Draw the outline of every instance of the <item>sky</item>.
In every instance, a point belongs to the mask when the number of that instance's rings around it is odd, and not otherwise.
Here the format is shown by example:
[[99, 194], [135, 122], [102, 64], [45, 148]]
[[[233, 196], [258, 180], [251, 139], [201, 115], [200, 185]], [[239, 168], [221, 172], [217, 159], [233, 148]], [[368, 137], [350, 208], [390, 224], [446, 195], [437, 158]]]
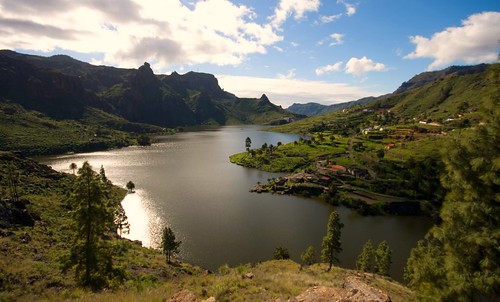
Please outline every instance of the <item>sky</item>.
[[192, 71], [215, 74], [222, 88], [241, 97], [258, 97], [265, 93], [273, 103], [287, 107], [294, 103], [314, 102], [326, 105], [354, 100], [368, 96], [376, 96], [392, 92], [403, 82], [422, 72], [442, 69], [452, 65], [465, 65], [498, 62], [500, 50], [500, 1], [495, 0], [220, 0], [0, 0], [0, 49], [9, 49], [23, 53], [49, 56], [62, 53], [92, 64], [129, 68], [137, 68], [148, 61], [156, 74], [185, 73]]

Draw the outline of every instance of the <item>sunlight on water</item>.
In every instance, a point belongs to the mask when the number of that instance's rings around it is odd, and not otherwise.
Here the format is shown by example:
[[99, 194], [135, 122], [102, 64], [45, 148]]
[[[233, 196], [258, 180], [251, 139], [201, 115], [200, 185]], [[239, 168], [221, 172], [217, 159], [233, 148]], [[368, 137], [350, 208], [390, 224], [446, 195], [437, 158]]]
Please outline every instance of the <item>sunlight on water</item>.
[[161, 221], [159, 217], [155, 217], [156, 215], [153, 211], [148, 210], [146, 193], [142, 190], [137, 190], [135, 193], [131, 193], [126, 196], [122, 202], [122, 205], [128, 217], [128, 221], [130, 225], [130, 230], [129, 234], [124, 234], [123, 237], [133, 240], [137, 240], [141, 241], [143, 246], [150, 247], [157, 247], [158, 245], [156, 231], [162, 227], [157, 224]]

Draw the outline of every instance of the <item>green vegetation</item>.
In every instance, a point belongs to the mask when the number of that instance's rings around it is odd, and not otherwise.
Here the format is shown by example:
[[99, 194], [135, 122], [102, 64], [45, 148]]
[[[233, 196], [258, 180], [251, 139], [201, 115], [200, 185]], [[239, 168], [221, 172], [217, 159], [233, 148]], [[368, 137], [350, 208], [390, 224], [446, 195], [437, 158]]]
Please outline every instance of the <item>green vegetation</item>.
[[306, 119], [273, 128], [273, 131], [298, 133], [301, 137], [297, 142], [278, 146], [264, 144], [261, 148], [250, 149], [246, 152], [230, 156], [230, 161], [237, 164], [273, 172], [290, 172], [294, 174], [271, 180], [266, 184], [256, 186], [252, 191], [302, 195], [320, 198], [335, 205], [341, 204], [352, 208], [365, 215], [395, 214], [400, 215], [436, 215], [441, 206], [445, 193], [439, 177], [445, 170], [439, 150], [446, 148], [447, 141], [461, 134], [457, 130], [477, 125], [484, 120], [482, 112], [486, 103], [494, 97], [500, 83], [499, 77], [500, 63], [488, 66], [484, 65], [460, 76], [438, 76], [439, 81], [418, 80], [414, 89], [402, 89], [398, 92], [375, 99], [368, 103]]
[[78, 177], [75, 182], [73, 192], [70, 198], [71, 214], [73, 220], [75, 233], [69, 257], [64, 261], [65, 271], [75, 267], [76, 280], [79, 284], [90, 287], [94, 290], [110, 286], [112, 282], [122, 282], [124, 272], [117, 269], [113, 265], [112, 255], [116, 253], [108, 242], [102, 238], [108, 233], [116, 230], [114, 223], [115, 218], [114, 214], [121, 206], [118, 199], [110, 199], [111, 185], [105, 177], [103, 167], [100, 174], [95, 173], [86, 161], [78, 171]]
[[472, 129], [464, 130], [449, 142], [443, 154], [446, 171], [443, 178], [443, 184], [448, 191], [440, 214], [441, 222], [432, 228], [425, 237], [412, 252], [407, 264], [406, 275], [409, 285], [417, 290], [421, 301], [467, 301], [492, 300], [500, 294], [500, 256], [498, 250], [500, 238], [500, 209], [498, 205], [500, 188], [500, 157], [500, 100], [497, 93], [489, 105], [484, 123]]
[[373, 263], [373, 259], [374, 249], [371, 240], [368, 240], [363, 246], [362, 251], [358, 257], [356, 263], [356, 268], [361, 271], [367, 272], [371, 272], [372, 271]]
[[342, 250], [340, 238], [341, 236], [341, 229], [343, 228], [344, 224], [340, 221], [340, 217], [334, 209], [330, 215], [327, 227], [327, 234], [323, 238], [321, 255], [323, 260], [327, 262], [329, 266], [328, 270], [331, 270], [333, 263], [338, 263], [338, 259], [337, 256]]
[[301, 255], [301, 259], [305, 264], [310, 266], [316, 262], [316, 259], [315, 250], [313, 246], [308, 246], [308, 247]]
[[389, 276], [389, 272], [392, 261], [391, 259], [392, 253], [387, 241], [382, 241], [375, 250], [370, 239], [364, 245], [362, 251], [358, 257], [356, 262], [356, 266], [358, 270], [365, 272], [373, 272], [378, 274], [382, 276]]
[[375, 272], [383, 276], [387, 276], [389, 275], [389, 271], [392, 261], [391, 262], [392, 252], [387, 241], [384, 240], [379, 244], [377, 248], [374, 252], [375, 260]]
[[96, 109], [89, 109], [82, 119], [76, 120], [55, 120], [40, 112], [28, 110], [18, 104], [2, 100], [0, 104], [0, 149], [4, 151], [19, 151], [26, 155], [55, 154], [60, 154], [68, 152], [78, 152], [91, 151], [123, 147], [137, 143], [134, 131], [153, 133], [167, 133], [161, 128], [149, 125], [134, 124]]
[[274, 252], [273, 255], [273, 259], [276, 260], [283, 260], [290, 259], [290, 255], [288, 249], [285, 247], [277, 247]]
[[[83, 181], [72, 174], [62, 174], [17, 154], [6, 152], [0, 152], [0, 247], [0, 301], [21, 301], [48, 300], [53, 301], [86, 297], [90, 300], [95, 294], [79, 287], [74, 277], [77, 272], [76, 267], [63, 272], [61, 260], [71, 260], [70, 255], [85, 255], [79, 247], [83, 247], [87, 236], [76, 235], [85, 228], [75, 229], [79, 224], [75, 218], [85, 218], [85, 209], [78, 205], [75, 198], [79, 193], [72, 194], [74, 186]], [[106, 220], [106, 224], [99, 227], [110, 231], [101, 236], [92, 235], [95, 244], [93, 248], [97, 254], [106, 257], [106, 253], [112, 253], [113, 275], [107, 286], [115, 290], [123, 290], [132, 293], [158, 285], [160, 281], [173, 280], [185, 274], [200, 274], [200, 269], [181, 263], [174, 266], [167, 265], [160, 251], [144, 248], [138, 243], [119, 238], [111, 229], [118, 229], [117, 221]], [[125, 190], [112, 186], [108, 189], [101, 188], [101, 197], [109, 202], [108, 206], [116, 205], [124, 198]], [[13, 197], [13, 193], [10, 189], [9, 165], [16, 176], [14, 182], [18, 197], [17, 202]], [[80, 272], [85, 278], [85, 258], [75, 258], [83, 266]], [[104, 263], [98, 258], [96, 273], [109, 268], [99, 266]], [[90, 278], [94, 280], [97, 275], [93, 273]], [[76, 216], [79, 212], [83, 216]], [[98, 178], [102, 179], [99, 173]]]
[[176, 241], [176, 239], [175, 235], [173, 231], [170, 227], [166, 227], [163, 229], [162, 238], [162, 251], [164, 255], [165, 253], [167, 263], [171, 263], [171, 262], [173, 255], [179, 253], [179, 248], [181, 244], [181, 241]]

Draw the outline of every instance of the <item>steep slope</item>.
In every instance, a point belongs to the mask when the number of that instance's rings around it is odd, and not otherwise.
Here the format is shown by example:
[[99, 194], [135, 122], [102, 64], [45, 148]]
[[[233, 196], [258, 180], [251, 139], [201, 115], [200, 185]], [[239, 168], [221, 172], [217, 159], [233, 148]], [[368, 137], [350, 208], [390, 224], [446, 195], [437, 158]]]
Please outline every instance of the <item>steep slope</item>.
[[0, 50], [0, 63], [2, 68], [0, 96], [32, 109], [46, 113], [52, 117], [62, 119], [67, 118], [72, 119], [80, 117], [86, 106], [94, 107], [134, 122], [148, 123], [165, 127], [187, 126], [203, 124], [250, 123], [248, 122], [273, 123], [277, 120], [286, 120], [300, 117], [269, 103], [265, 110], [254, 112], [255, 105], [244, 106], [242, 102], [255, 103], [260, 101], [256, 99], [241, 99], [221, 89], [215, 77], [210, 74], [189, 72], [183, 76], [175, 72], [170, 75], [155, 75], [147, 62], [138, 69], [124, 69], [102, 66], [96, 66], [76, 60], [67, 56], [59, 55], [47, 58], [38, 56], [26, 55], [7, 50]]
[[[492, 99], [497, 98], [500, 93], [500, 63], [495, 64], [483, 64], [459, 68], [453, 67], [440, 71], [418, 75], [408, 82], [404, 82], [395, 92], [372, 99], [365, 104], [355, 108], [351, 107], [345, 113], [331, 112], [299, 121], [279, 128], [280, 131], [288, 131], [297, 133], [306, 131], [319, 124], [344, 120], [357, 120], [356, 126], [361, 129], [375, 125], [396, 124], [410, 124], [422, 122], [433, 122], [447, 125], [451, 127], [458, 126], [467, 126], [478, 122], [481, 118], [476, 112]], [[413, 84], [414, 88], [403, 88], [410, 82], [419, 84]], [[434, 81], [429, 81], [430, 77], [434, 78]], [[413, 79], [428, 79], [423, 81]]]
[[408, 81], [402, 83], [400, 87], [393, 93], [397, 94], [413, 89], [421, 87], [426, 85], [443, 79], [447, 77], [460, 76], [480, 73], [484, 73], [489, 66], [486, 64], [478, 64], [480, 65], [466, 66], [451, 66], [445, 69], [439, 71], [425, 72], [419, 74], [413, 77]]
[[402, 119], [415, 119], [441, 123], [451, 122], [455, 123], [459, 120], [466, 123], [478, 121], [479, 117], [473, 113], [484, 106], [484, 102], [499, 95], [500, 79], [500, 64], [483, 64], [469, 67], [451, 67], [440, 72], [428, 73], [413, 78], [410, 82], [415, 82], [415, 78], [426, 78], [431, 75], [436, 79], [425, 83], [417, 80], [416, 88], [409, 89], [403, 88], [408, 84], [404, 84], [392, 94], [379, 98], [376, 103], [372, 103], [374, 109], [379, 108], [389, 109]]
[[28, 109], [36, 110], [44, 113], [54, 118], [78, 118], [82, 116], [85, 105], [95, 103], [96, 97], [86, 91], [81, 84], [80, 80], [76, 77], [38, 68], [28, 63], [5, 57], [1, 57], [0, 62], [0, 97], [2, 97], [14, 100]]
[[221, 89], [216, 78], [210, 74], [190, 72], [184, 75], [173, 73], [169, 75], [155, 75], [149, 64], [145, 63], [137, 69], [124, 69], [102, 66], [96, 66], [61, 55], [45, 57], [22, 54], [7, 50], [0, 50], [0, 119], [1, 149], [22, 151], [31, 154], [92, 150], [127, 145], [133, 143], [137, 134], [170, 128], [199, 125], [220, 125], [250, 123], [267, 124], [282, 124], [301, 117], [272, 104], [268, 99], [265, 103], [260, 99], [241, 99]]
[[112, 108], [110, 111], [131, 121], [151, 124], [168, 127], [174, 127], [180, 125], [194, 125], [196, 122], [194, 114], [179, 95], [167, 89], [160, 80], [154, 74], [148, 63], [144, 63], [137, 71], [135, 71], [123, 82], [102, 93], [101, 96]]

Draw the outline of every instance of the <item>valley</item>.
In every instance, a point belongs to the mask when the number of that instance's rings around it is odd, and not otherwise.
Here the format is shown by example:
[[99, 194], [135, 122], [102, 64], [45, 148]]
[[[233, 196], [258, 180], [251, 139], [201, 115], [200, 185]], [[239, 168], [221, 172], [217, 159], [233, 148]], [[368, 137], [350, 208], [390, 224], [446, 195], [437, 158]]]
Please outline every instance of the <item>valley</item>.
[[[454, 215], [484, 217], [499, 210], [489, 203], [497, 191], [497, 170], [498, 110], [499, 64], [454, 67], [415, 76], [392, 93], [341, 106], [338, 110], [310, 117], [289, 112], [276, 105], [264, 94], [259, 98], [240, 98], [221, 89], [214, 75], [191, 72], [185, 74], [155, 75], [147, 62], [137, 69], [125, 69], [87, 64], [66, 56], [40, 57], [5, 50], [0, 52], [0, 161], [1, 224], [0, 300], [10, 301], [51, 300], [141, 300], [164, 300], [185, 289], [195, 292], [195, 296], [219, 301], [291, 299], [316, 286], [344, 287], [348, 284], [385, 291], [392, 301], [409, 301], [432, 290], [421, 285], [436, 274], [452, 283], [456, 267], [450, 267], [446, 272], [426, 270], [431, 276], [420, 274], [419, 266], [432, 267], [433, 260], [454, 264], [459, 256], [444, 251], [463, 251], [454, 245], [459, 237], [476, 246], [467, 228], [453, 220]], [[75, 237], [75, 189], [81, 178], [69, 169], [69, 162], [84, 162], [91, 162], [94, 170], [102, 169], [99, 180], [111, 209], [119, 210], [126, 195], [123, 185], [132, 179], [137, 186], [136, 202], [151, 207], [140, 238], [120, 239], [110, 222], [96, 238], [106, 246], [104, 255], [113, 255], [112, 278], [106, 280], [106, 291], [91, 290], [78, 282], [78, 268], [63, 269], [79, 239]], [[348, 268], [335, 267], [328, 273], [324, 262], [305, 267], [299, 256], [310, 244], [319, 251], [328, 213], [337, 210], [345, 224], [341, 260]], [[403, 283], [403, 276], [416, 293], [385, 276], [354, 269], [362, 244], [373, 239], [375, 245], [387, 239], [393, 251], [393, 278]], [[168, 264], [158, 249], [161, 230], [166, 225], [174, 226], [184, 246], [179, 258]], [[289, 249], [292, 260], [271, 260], [273, 248]], [[488, 230], [498, 228], [495, 215], [478, 223]], [[58, 172], [26, 156], [53, 155], [40, 160], [55, 167]], [[483, 196], [482, 207], [468, 207], [478, 195]], [[485, 273], [499, 269], [481, 261]], [[203, 131], [191, 131], [193, 126], [211, 126]], [[475, 251], [469, 262], [473, 265], [479, 252]], [[266, 132], [249, 125], [266, 125]], [[495, 248], [495, 243], [488, 243], [485, 252]], [[421, 216], [430, 216], [438, 222], [432, 227], [430, 219]], [[438, 237], [444, 229], [450, 237]], [[296, 286], [286, 280], [295, 280], [302, 285]], [[488, 296], [492, 290], [481, 288]]]

